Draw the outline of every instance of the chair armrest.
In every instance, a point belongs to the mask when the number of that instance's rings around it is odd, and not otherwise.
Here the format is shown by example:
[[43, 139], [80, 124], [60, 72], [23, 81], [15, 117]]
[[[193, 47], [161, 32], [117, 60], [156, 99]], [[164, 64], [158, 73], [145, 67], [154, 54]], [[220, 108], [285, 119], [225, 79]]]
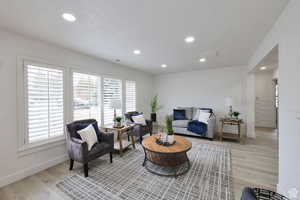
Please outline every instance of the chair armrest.
[[75, 138], [71, 138], [70, 143], [70, 145], [68, 149], [69, 156], [74, 160], [81, 162], [83, 162], [87, 161], [88, 153], [88, 147], [87, 143], [79, 139]]
[[145, 120], [147, 125], [148, 126], [152, 126], [153, 123], [152, 120], [145, 119], [147, 120]]
[[106, 142], [106, 143], [114, 145], [114, 133], [103, 133], [101, 134], [102, 136], [102, 141]]

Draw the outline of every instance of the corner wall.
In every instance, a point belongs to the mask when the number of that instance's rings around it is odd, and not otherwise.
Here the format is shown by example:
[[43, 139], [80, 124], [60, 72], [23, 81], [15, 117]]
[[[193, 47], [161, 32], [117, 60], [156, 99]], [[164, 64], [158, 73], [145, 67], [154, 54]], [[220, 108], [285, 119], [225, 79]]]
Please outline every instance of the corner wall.
[[252, 70], [268, 53], [274, 47], [279, 43], [279, 73], [278, 71], [279, 93], [279, 181], [277, 189], [281, 193], [286, 195], [295, 188], [300, 192], [300, 161], [299, 157], [300, 147], [300, 94], [299, 90], [300, 82], [300, 36], [300, 28], [299, 24], [300, 14], [300, 1], [296, 0], [291, 0], [290, 2], [276, 23], [255, 53], [249, 63], [249, 70]]

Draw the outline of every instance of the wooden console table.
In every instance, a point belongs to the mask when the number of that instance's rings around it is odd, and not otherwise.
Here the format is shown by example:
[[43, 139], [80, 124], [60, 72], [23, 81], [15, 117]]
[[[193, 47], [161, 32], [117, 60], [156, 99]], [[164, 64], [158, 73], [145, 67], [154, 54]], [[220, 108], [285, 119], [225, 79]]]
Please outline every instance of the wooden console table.
[[[221, 118], [220, 120], [221, 124], [220, 137], [220, 141], [222, 141], [224, 139], [233, 139], [238, 140], [241, 144], [242, 142], [241, 125], [242, 123], [243, 125], [243, 121], [240, 119], [225, 118]], [[224, 132], [224, 125], [237, 126], [238, 131], [237, 134], [232, 133]]]
[[113, 125], [108, 125], [110, 126], [104, 126], [103, 128], [105, 132], [114, 132], [112, 133], [117, 134], [116, 137], [116, 141], [118, 141], [114, 143], [114, 149], [120, 153], [120, 156], [122, 156], [124, 149], [132, 145], [135, 150], [135, 137], [130, 133], [131, 142], [127, 140], [122, 137], [124, 133], [127, 133], [132, 131], [133, 127], [133, 125], [125, 125], [124, 127], [120, 128], [113, 127]]

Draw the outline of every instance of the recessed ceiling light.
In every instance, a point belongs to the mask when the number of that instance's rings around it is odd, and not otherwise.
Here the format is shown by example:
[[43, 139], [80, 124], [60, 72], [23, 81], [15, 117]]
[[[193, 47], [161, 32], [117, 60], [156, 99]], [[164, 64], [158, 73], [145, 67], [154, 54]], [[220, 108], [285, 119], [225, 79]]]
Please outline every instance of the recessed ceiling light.
[[195, 39], [193, 36], [189, 36], [185, 38], [185, 42], [188, 43], [192, 43], [196, 40]]
[[72, 14], [68, 13], [63, 13], [62, 18], [63, 16], [63, 20], [64, 19], [67, 21], [71, 22], [75, 22], [76, 21], [76, 17]]
[[206, 58], [200, 58], [199, 61], [202, 62], [206, 62]]
[[168, 66], [166, 64], [162, 64], [161, 66], [162, 68], [166, 68]]
[[134, 50], [133, 53], [137, 55], [141, 54], [141, 51], [139, 50]]
[[268, 68], [266, 66], [262, 66], [261, 68], [260, 66], [260, 70], [266, 70]]

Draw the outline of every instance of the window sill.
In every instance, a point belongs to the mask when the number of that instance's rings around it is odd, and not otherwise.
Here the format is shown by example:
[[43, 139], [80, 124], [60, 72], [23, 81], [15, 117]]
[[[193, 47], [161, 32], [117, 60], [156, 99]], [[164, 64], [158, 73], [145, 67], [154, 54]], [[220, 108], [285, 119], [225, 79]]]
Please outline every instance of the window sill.
[[36, 142], [34, 143], [21, 146], [18, 150], [18, 156], [20, 157], [35, 153], [36, 152], [42, 151], [48, 149], [59, 146], [65, 144], [65, 138], [64, 136], [60, 136], [55, 138], [54, 138], [44, 141]]

